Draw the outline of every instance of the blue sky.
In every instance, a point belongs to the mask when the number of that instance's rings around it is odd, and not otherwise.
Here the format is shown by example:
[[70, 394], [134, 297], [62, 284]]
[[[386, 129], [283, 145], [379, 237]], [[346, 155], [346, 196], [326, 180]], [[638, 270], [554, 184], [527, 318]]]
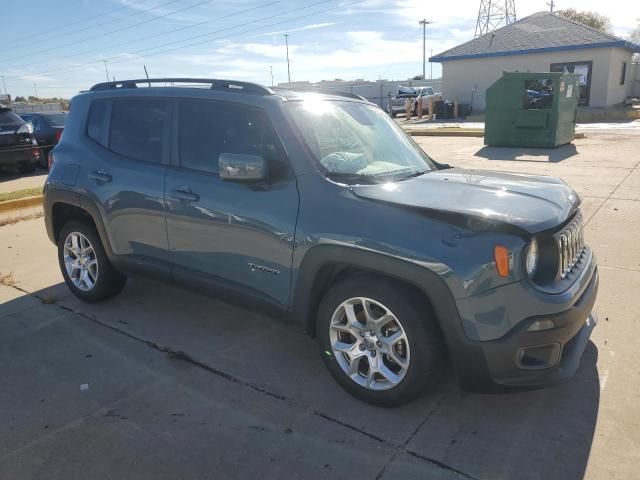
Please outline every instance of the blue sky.
[[[426, 0], [242, 0], [227, 1], [211, 0], [24, 0], [2, 3], [2, 43], [0, 47], [0, 76], [4, 76], [7, 91], [14, 96], [34, 94], [36, 88], [40, 96], [70, 96], [106, 78], [105, 59], [110, 76], [119, 79], [144, 77], [143, 65], [147, 66], [151, 77], [189, 76], [195, 77], [233, 78], [271, 84], [270, 65], [276, 83], [288, 80], [283, 33], [288, 33], [292, 80], [353, 79], [404, 79], [422, 72], [422, 35], [418, 20], [424, 17], [435, 22], [428, 27], [427, 54], [436, 53], [473, 38], [479, 0], [451, 0], [437, 3]], [[557, 7], [599, 11], [611, 17], [615, 34], [625, 36], [635, 27], [640, 8], [625, 0], [611, 0], [605, 3], [598, 0], [558, 0]], [[518, 18], [547, 8], [546, 0], [516, 0]], [[440, 64], [433, 64], [433, 77], [440, 76]]]

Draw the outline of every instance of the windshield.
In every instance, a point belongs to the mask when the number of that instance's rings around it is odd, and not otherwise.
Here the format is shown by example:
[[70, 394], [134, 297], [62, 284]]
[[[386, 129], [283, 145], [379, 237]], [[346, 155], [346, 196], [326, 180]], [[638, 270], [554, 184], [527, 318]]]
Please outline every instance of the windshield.
[[430, 159], [404, 131], [380, 109], [371, 105], [353, 102], [328, 100], [315, 96], [310, 96], [302, 102], [292, 102], [287, 105], [288, 111], [307, 145], [328, 176], [356, 177], [360, 180], [367, 179], [371, 181], [389, 181], [417, 175], [436, 169]]
[[44, 116], [49, 124], [53, 127], [64, 127], [67, 116], [67, 114], [65, 113], [59, 113], [55, 114], [50, 114], [44, 115]]

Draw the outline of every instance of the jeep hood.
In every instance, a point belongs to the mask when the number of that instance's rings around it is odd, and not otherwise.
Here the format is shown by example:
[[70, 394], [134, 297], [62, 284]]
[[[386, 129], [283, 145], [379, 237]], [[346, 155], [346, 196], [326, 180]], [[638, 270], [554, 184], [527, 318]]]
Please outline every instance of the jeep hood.
[[581, 201], [577, 193], [561, 180], [551, 177], [487, 171], [456, 169], [444, 169], [430, 172], [407, 180], [383, 184], [367, 185], [352, 185], [351, 190], [359, 197], [435, 212], [440, 216], [451, 214], [471, 216], [493, 222], [498, 222], [515, 226], [532, 234], [552, 228], [564, 222], [578, 207]]

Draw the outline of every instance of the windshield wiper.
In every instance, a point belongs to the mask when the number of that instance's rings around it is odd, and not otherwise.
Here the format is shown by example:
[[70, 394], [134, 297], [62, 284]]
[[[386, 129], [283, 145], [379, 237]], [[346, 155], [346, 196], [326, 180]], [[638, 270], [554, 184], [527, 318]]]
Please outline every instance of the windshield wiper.
[[343, 172], [327, 172], [326, 175], [328, 178], [350, 184], [355, 183], [374, 184], [381, 183], [382, 180], [372, 175], [368, 175], [355, 173]]
[[430, 172], [430, 170], [419, 170], [406, 175], [401, 177], [397, 180], [406, 180], [412, 178], [417, 177]]

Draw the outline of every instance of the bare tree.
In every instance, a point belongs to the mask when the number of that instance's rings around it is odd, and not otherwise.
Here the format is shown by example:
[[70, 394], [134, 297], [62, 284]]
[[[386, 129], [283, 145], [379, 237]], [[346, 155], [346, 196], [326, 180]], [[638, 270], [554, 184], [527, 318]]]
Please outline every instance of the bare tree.
[[591, 11], [579, 11], [571, 8], [557, 11], [557, 14], [564, 17], [604, 32], [610, 32], [612, 26], [611, 21], [608, 17]]

